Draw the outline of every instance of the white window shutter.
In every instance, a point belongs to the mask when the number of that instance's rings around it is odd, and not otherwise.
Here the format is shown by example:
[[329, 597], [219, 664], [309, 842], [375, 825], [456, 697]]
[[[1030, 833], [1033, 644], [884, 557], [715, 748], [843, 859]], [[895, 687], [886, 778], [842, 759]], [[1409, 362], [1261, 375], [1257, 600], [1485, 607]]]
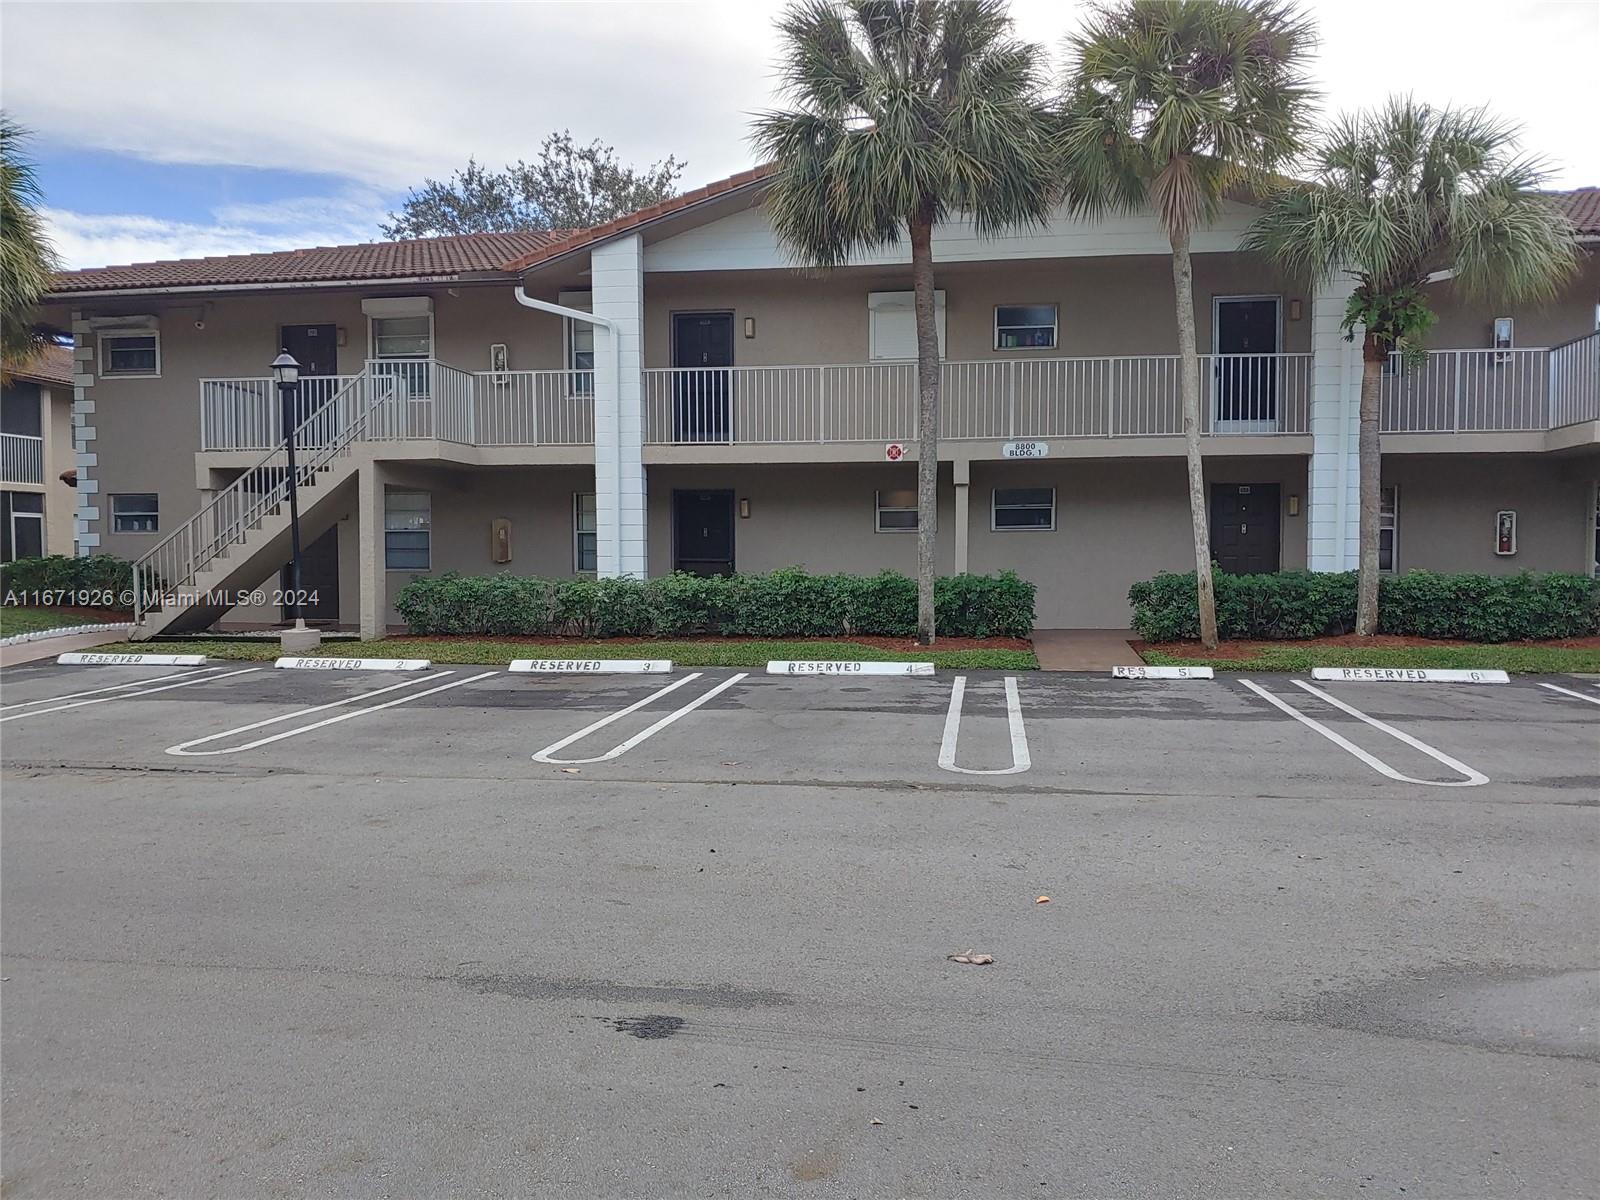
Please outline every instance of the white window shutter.
[[[898, 292], [869, 292], [869, 348], [871, 361], [915, 361], [917, 354], [914, 293], [910, 291]], [[946, 293], [942, 290], [935, 290], [936, 327], [941, 360], [945, 354], [946, 328]]]

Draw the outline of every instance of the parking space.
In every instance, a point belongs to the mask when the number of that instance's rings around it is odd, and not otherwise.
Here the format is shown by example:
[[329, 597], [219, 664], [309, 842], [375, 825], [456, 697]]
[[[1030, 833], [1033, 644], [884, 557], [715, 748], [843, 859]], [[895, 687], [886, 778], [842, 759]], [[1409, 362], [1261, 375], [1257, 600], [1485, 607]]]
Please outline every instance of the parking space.
[[1317, 797], [1362, 790], [1420, 797], [1440, 789], [1472, 788], [1503, 799], [1537, 798], [1552, 789], [1591, 786], [1599, 774], [1600, 689], [1585, 680], [1519, 680], [1500, 685], [1317, 682], [1285, 677], [1169, 681], [975, 672], [920, 676], [793, 676], [710, 669], [662, 675], [545, 676], [452, 666], [420, 672], [300, 672], [227, 664], [193, 668], [42, 668], [8, 674], [0, 718], [8, 760], [162, 765], [201, 760], [209, 769], [295, 770], [531, 779], [577, 774], [616, 780], [907, 785], [948, 790], [1018, 787], [1117, 794], [1232, 796], [1244, 782], [1258, 794]]

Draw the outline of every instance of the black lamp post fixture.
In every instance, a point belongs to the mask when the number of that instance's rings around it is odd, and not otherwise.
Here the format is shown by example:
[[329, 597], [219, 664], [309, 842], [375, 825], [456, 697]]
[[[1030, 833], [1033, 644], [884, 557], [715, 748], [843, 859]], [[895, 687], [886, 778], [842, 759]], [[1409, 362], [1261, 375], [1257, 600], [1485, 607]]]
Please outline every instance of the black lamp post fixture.
[[297, 473], [295, 453], [295, 397], [298, 391], [300, 364], [284, 348], [272, 363], [270, 368], [280, 396], [281, 418], [287, 457], [287, 487], [289, 504], [292, 553], [290, 588], [290, 606], [297, 630], [304, 627], [301, 602], [301, 544], [297, 497]]

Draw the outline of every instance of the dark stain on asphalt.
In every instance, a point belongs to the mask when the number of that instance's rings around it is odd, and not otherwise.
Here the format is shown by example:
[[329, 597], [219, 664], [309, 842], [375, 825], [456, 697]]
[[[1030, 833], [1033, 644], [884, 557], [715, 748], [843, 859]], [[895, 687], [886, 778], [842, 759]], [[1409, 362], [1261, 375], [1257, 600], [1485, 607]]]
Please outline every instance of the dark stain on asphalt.
[[669, 1015], [652, 1014], [644, 1016], [615, 1018], [611, 1022], [615, 1030], [638, 1039], [653, 1040], [671, 1037], [682, 1029], [686, 1023], [683, 1018]]
[[1321, 992], [1270, 1016], [1280, 1019], [1401, 1038], [1465, 1045], [1498, 1052], [1557, 1058], [1600, 1059], [1600, 1045], [1595, 1044], [1592, 1015], [1600, 1005], [1600, 970], [1592, 968], [1563, 971], [1533, 970], [1465, 964], [1408, 973], [1344, 990]]
[[725, 984], [706, 986], [639, 986], [605, 980], [558, 978], [521, 974], [458, 975], [454, 980], [461, 986], [482, 995], [500, 995], [529, 1000], [562, 1000], [581, 999], [615, 1004], [650, 1003], [706, 1008], [747, 1009], [788, 1006], [794, 1002], [790, 995], [782, 992], [741, 988]]

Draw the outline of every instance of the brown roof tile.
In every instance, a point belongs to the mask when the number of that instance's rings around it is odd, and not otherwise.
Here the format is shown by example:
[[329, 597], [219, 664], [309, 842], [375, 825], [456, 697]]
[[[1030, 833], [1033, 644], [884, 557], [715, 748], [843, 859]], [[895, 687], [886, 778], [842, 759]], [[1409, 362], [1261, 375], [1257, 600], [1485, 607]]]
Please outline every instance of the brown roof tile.
[[724, 179], [717, 181], [586, 230], [574, 231], [565, 237], [523, 253], [502, 265], [505, 271], [518, 272], [536, 264], [605, 240], [638, 227], [654, 219], [687, 209], [698, 203], [762, 180], [772, 173], [775, 164], [765, 164]]
[[1600, 187], [1586, 187], [1569, 191], [1550, 193], [1551, 197], [1566, 214], [1580, 236], [1600, 235]]
[[282, 283], [311, 283], [473, 273], [502, 274], [504, 262], [570, 236], [571, 230], [483, 233], [238, 255], [129, 264], [57, 273], [52, 292], [106, 291], [164, 287]]
[[8, 363], [6, 373], [7, 377], [56, 386], [67, 386], [71, 384], [73, 372], [73, 358], [71, 347], [57, 345], [46, 346], [36, 357], [13, 368]]

